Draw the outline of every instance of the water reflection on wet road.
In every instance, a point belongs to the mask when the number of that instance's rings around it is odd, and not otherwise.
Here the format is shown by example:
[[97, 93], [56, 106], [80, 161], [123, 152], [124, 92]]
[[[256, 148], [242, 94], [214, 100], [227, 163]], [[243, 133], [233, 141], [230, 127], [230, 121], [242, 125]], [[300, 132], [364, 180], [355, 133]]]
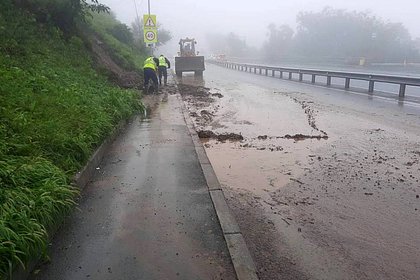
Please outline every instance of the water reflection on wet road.
[[[204, 79], [197, 82], [193, 76], [184, 76], [178, 83], [198, 86], [212, 98], [197, 97], [185, 87], [183, 97], [199, 130], [211, 130], [217, 134], [230, 133], [241, 134], [245, 140], [221, 142], [213, 139], [203, 140], [208, 155], [229, 199], [229, 204], [234, 212], [255, 259], [262, 279], [416, 279], [420, 273], [420, 183], [420, 109], [417, 105], [363, 94], [355, 94], [243, 73], [208, 64]], [[318, 140], [310, 137], [328, 136]]]

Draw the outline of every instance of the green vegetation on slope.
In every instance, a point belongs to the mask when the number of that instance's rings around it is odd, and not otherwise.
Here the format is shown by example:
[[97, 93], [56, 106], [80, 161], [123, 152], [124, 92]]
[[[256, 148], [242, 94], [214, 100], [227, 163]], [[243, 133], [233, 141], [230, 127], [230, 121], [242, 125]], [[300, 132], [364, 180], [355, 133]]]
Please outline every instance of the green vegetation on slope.
[[[105, 77], [93, 70], [91, 55], [80, 38], [75, 36], [63, 39], [62, 31], [48, 23], [39, 24], [31, 14], [23, 9], [16, 8], [12, 0], [1, 0], [0, 5], [0, 196], [0, 279], [7, 278], [18, 265], [24, 266], [32, 259], [45, 253], [48, 238], [47, 231], [57, 226], [74, 205], [74, 200], [78, 193], [76, 189], [69, 185], [71, 176], [84, 165], [94, 149], [110, 134], [117, 123], [142, 108], [137, 91], [123, 90], [110, 84]], [[133, 58], [122, 54], [128, 61]]]
[[146, 50], [143, 44], [139, 44], [134, 40], [132, 32], [126, 25], [118, 22], [112, 14], [100, 13], [102, 14], [93, 14], [93, 17], [88, 19], [88, 21], [95, 33], [99, 35], [100, 39], [104, 41], [108, 48], [110, 54], [114, 61], [118, 62], [123, 67], [127, 70], [141, 71], [139, 72], [142, 73], [143, 63], [146, 58]]

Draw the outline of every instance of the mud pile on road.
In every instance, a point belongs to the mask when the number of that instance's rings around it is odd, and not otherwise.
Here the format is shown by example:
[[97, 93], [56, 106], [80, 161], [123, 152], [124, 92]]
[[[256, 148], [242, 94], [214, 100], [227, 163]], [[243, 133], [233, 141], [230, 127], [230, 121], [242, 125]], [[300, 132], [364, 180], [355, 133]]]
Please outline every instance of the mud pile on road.
[[216, 139], [221, 142], [224, 142], [228, 140], [233, 141], [240, 141], [244, 140], [244, 137], [242, 135], [234, 133], [231, 133], [217, 134], [212, 131], [208, 130], [201, 130], [197, 131], [199, 138], [204, 139]]
[[218, 92], [211, 92], [209, 88], [202, 86], [195, 86], [193, 85], [180, 83], [178, 86], [179, 92], [187, 106], [190, 116], [192, 117], [196, 127], [197, 132], [206, 130], [210, 130], [214, 135], [203, 133], [201, 138], [216, 139], [219, 141], [233, 140], [237, 140], [241, 137], [232, 133], [225, 133], [220, 135], [213, 132], [214, 128], [214, 118], [219, 109], [220, 105], [218, 105], [219, 100], [224, 96]]
[[[186, 84], [178, 83], [178, 88], [184, 102], [186, 102], [189, 113], [198, 129], [203, 129], [212, 123], [215, 114], [218, 106], [211, 106], [215, 103], [215, 98], [222, 98], [216, 93], [211, 93], [209, 88], [201, 86], [195, 86]], [[207, 138], [218, 138], [216, 137], [204, 137]]]
[[198, 105], [202, 107], [208, 106], [209, 104], [214, 102], [214, 100], [211, 96], [210, 89], [205, 87], [199, 86], [195, 86], [184, 84], [178, 84], [179, 91], [184, 100], [188, 101], [189, 102], [193, 101]]
[[328, 139], [328, 134], [324, 131], [319, 129], [316, 124], [315, 116], [316, 112], [314, 110], [309, 104], [314, 103], [311, 101], [307, 101], [299, 100], [299, 99], [295, 97], [291, 97], [292, 100], [300, 105], [304, 111], [307, 116], [308, 120], [308, 123], [313, 129], [322, 133], [322, 136], [313, 137], [309, 136], [303, 135], [298, 134], [292, 137], [289, 136], [291, 135], [287, 135], [283, 138], [288, 139], [302, 140], [307, 139]]
[[290, 135], [288, 134], [280, 138], [288, 139], [292, 139], [296, 141], [300, 141], [308, 139], [318, 139], [316, 140], [326, 139], [324, 140], [328, 139], [328, 137], [325, 132], [324, 135], [306, 135], [300, 134]]

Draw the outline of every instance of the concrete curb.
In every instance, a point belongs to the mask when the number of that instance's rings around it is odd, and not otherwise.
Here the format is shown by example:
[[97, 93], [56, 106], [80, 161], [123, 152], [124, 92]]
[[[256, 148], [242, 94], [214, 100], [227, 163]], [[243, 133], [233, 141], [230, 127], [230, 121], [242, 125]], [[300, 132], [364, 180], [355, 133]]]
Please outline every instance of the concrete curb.
[[179, 94], [177, 97], [180, 103], [185, 121], [194, 144], [197, 155], [208, 186], [209, 192], [221, 227], [238, 280], [257, 280], [258, 278], [256, 271], [256, 267], [236, 220], [227, 204], [224, 194], [213, 168], [210, 162], [203, 146], [196, 132], [195, 127], [190, 117], [185, 104]]
[[111, 145], [125, 127], [129, 123], [134, 120], [134, 116], [122, 121], [116, 126], [114, 130], [109, 137], [105, 139], [103, 143], [98, 147], [94, 153], [89, 159], [85, 166], [78, 172], [76, 174], [72, 179], [72, 183], [81, 189], [83, 189], [88, 183], [94, 174], [97, 166], [100, 164], [105, 154], [109, 149]]

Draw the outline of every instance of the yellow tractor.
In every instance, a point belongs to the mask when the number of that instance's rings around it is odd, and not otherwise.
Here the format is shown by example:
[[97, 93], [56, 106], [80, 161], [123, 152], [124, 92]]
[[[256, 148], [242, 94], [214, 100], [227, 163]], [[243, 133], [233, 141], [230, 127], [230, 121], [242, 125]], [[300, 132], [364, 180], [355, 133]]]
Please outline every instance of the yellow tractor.
[[183, 72], [194, 72], [196, 76], [202, 76], [205, 69], [204, 56], [198, 56], [199, 52], [196, 52], [195, 47], [197, 43], [194, 39], [186, 38], [179, 41], [180, 48], [180, 52], [179, 52], [177, 57], [175, 57], [175, 71], [177, 76], [181, 77]]

